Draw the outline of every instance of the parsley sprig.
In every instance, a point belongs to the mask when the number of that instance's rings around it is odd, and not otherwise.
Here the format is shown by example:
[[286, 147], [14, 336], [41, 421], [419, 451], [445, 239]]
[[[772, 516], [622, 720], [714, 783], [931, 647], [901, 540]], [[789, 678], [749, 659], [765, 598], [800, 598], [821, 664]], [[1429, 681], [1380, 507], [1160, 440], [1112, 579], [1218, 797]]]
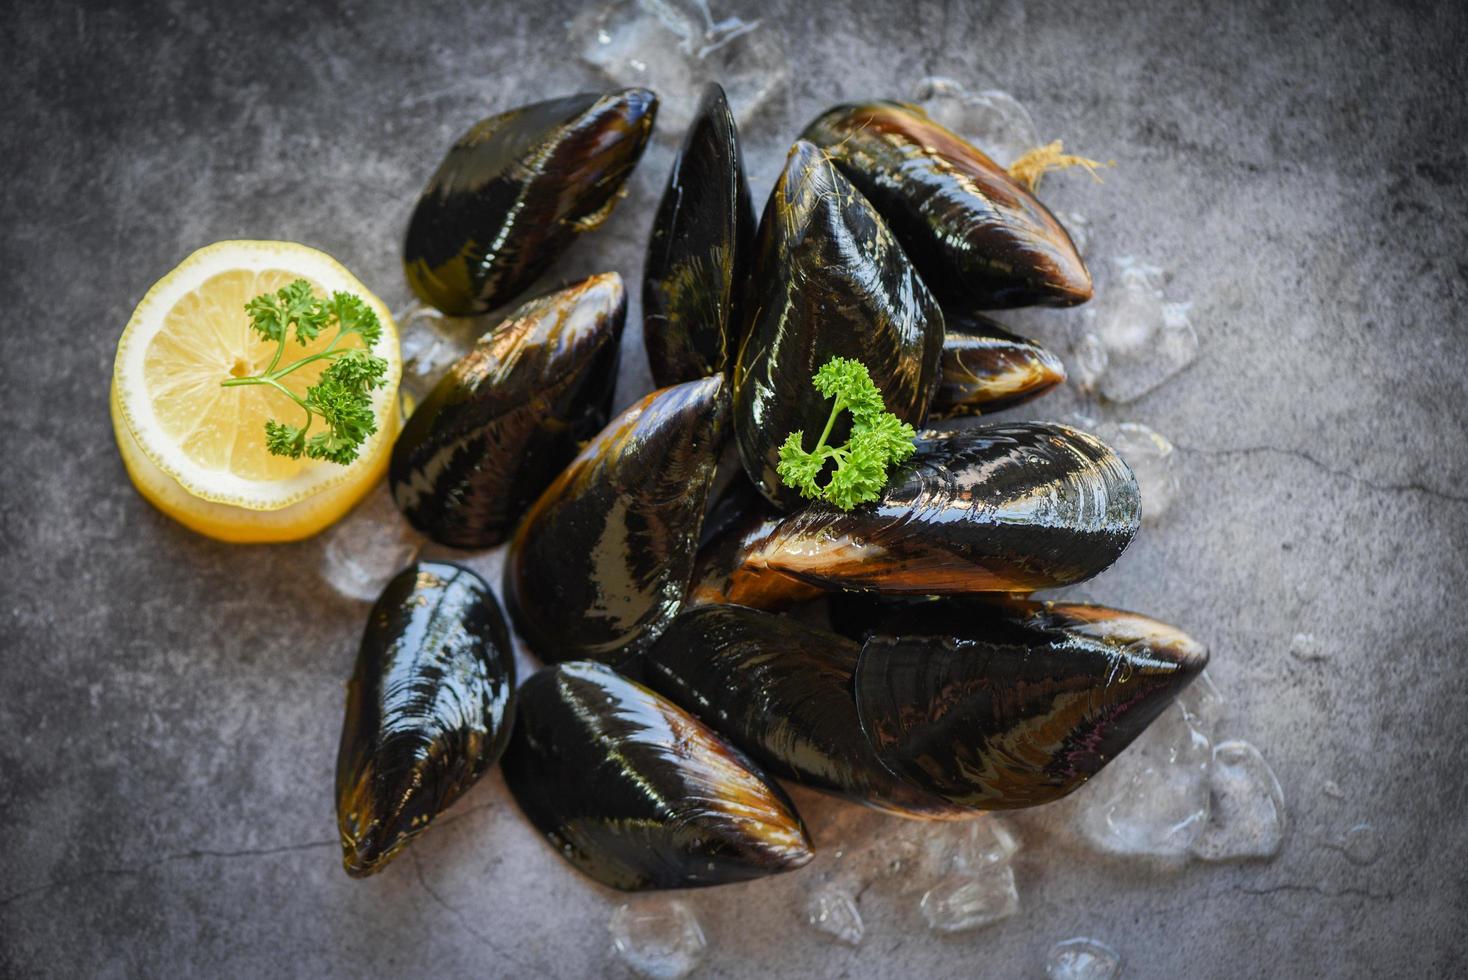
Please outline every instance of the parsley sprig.
[[[824, 499], [845, 511], [860, 503], [877, 499], [886, 482], [888, 466], [903, 462], [915, 452], [913, 427], [886, 410], [880, 391], [872, 381], [865, 365], [854, 359], [833, 357], [814, 374], [813, 384], [825, 397], [834, 399], [830, 416], [814, 449], [808, 452], [803, 448], [804, 430], [791, 432], [779, 451], [778, 474], [785, 483], [808, 499]], [[851, 412], [852, 422], [849, 440], [839, 447], [825, 444], [842, 410]], [[824, 486], [818, 481], [829, 460], [836, 461], [836, 467]]]
[[[294, 426], [271, 419], [265, 423], [267, 448], [270, 453], [293, 458], [305, 456], [346, 465], [356, 459], [360, 445], [377, 429], [369, 392], [384, 385], [388, 362], [362, 348], [343, 348], [339, 346], [348, 336], [359, 335], [368, 349], [381, 337], [381, 325], [375, 311], [358, 295], [337, 291], [328, 299], [317, 297], [308, 281], [299, 278], [275, 293], [258, 295], [245, 305], [252, 330], [278, 345], [269, 366], [258, 375], [226, 378], [222, 386], [270, 385], [286, 395], [306, 412], [304, 425]], [[334, 325], [338, 331], [325, 349], [280, 367], [291, 331], [301, 346], [309, 344]], [[281, 379], [304, 366], [324, 359], [331, 363], [302, 397], [285, 386]], [[327, 429], [307, 435], [318, 415]]]

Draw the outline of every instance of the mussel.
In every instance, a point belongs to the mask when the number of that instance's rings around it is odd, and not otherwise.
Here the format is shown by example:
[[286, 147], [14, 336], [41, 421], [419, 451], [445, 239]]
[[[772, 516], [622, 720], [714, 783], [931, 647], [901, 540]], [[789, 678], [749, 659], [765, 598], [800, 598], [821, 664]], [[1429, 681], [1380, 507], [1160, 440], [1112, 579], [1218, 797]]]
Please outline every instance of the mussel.
[[1068, 306], [1085, 302], [1092, 294], [1091, 277], [1067, 232], [1046, 207], [976, 147], [929, 118], [920, 108], [902, 103], [879, 101], [837, 106], [814, 120], [801, 135], [821, 148], [887, 220], [925, 281], [946, 307], [989, 309], [1035, 305]]
[[338, 821], [345, 870], [355, 878], [374, 874], [468, 789], [499, 756], [509, 738], [515, 698], [515, 673], [508, 633], [498, 604], [485, 581], [469, 570], [447, 563], [421, 562], [399, 573], [386, 587], [371, 612], [350, 683], [337, 763], [336, 794]]
[[622, 413], [591, 441], [531, 507], [516, 532], [505, 564], [504, 597], [518, 631], [542, 660], [611, 659], [631, 655], [650, 644], [681, 607], [689, 582], [707, 498], [727, 424], [728, 400], [722, 375], [661, 389]]
[[394, 446], [389, 472], [390, 488], [400, 509], [413, 525], [440, 543], [463, 548], [483, 548], [499, 543], [519, 516], [578, 452], [582, 444], [605, 426], [614, 389], [626, 300], [620, 275], [606, 273], [526, 303], [481, 339], [470, 353], [453, 365], [408, 420]]
[[760, 221], [748, 301], [749, 321], [734, 374], [735, 433], [746, 471], [769, 501], [786, 509], [799, 505], [800, 496], [782, 483], [776, 472], [779, 447], [792, 431], [803, 430], [813, 442], [830, 416], [831, 404], [811, 384], [816, 370], [835, 355], [863, 361], [891, 413], [918, 425], [926, 413], [936, 381], [943, 340], [943, 314], [881, 218], [824, 153], [803, 140], [793, 146]]
[[646, 259], [643, 286], [644, 341], [653, 377], [657, 386], [666, 386], [724, 372], [738, 349], [741, 324], [737, 307], [754, 238], [755, 219], [739, 146], [735, 122], [721, 85], [709, 82], [677, 156], [653, 224]]
[[812, 859], [811, 843], [797, 812], [782, 790], [742, 754], [681, 708], [597, 662], [561, 663], [538, 671], [521, 688], [517, 724], [502, 766], [508, 786], [525, 814], [562, 857], [596, 881], [621, 890], [695, 887], [741, 881], [799, 867]]
[[892, 476], [879, 499], [846, 512], [818, 500], [785, 518], [759, 540], [744, 548], [736, 572], [745, 583], [735, 602], [756, 603], [760, 594], [781, 594], [781, 579], [762, 589], [759, 580], [773, 574], [822, 588], [923, 595], [981, 592], [1029, 591], [1072, 584], [1100, 573], [1121, 555], [1140, 525], [1140, 501], [1135, 476], [1115, 452], [1090, 435], [1057, 423], [1025, 422], [982, 426], [950, 433], [929, 433], [920, 438], [916, 454]]
[[928, 418], [934, 420], [993, 412], [1016, 405], [1042, 394], [1065, 380], [1065, 369], [1059, 358], [1036, 342], [1012, 334], [990, 318], [977, 314], [957, 315], [948, 310], [945, 314], [945, 337], [941, 360], [940, 381], [935, 391]]
[[972, 812], [925, 793], [897, 778], [878, 760], [859, 724], [852, 684], [861, 647], [848, 639], [766, 612], [735, 605], [697, 607], [682, 612], [640, 662], [649, 685], [701, 719], [753, 757], [768, 773], [906, 816], [938, 818], [966, 817]]
[[1097, 606], [1012, 600], [972, 601], [927, 604], [883, 624], [864, 643], [855, 674], [855, 698], [862, 725], [876, 753], [890, 770], [921, 790], [961, 805], [986, 809], [1015, 808], [1046, 803], [1070, 793], [1125, 748], [1207, 664], [1207, 650], [1180, 630], [1144, 616]]
[[510, 300], [531, 284], [579, 234], [597, 227], [614, 207], [623, 183], [638, 161], [651, 134], [657, 103], [654, 93], [635, 88], [607, 94], [585, 93], [532, 104], [482, 120], [458, 140], [438, 168], [418, 202], [406, 235], [404, 262], [409, 285], [422, 300], [453, 316], [484, 313]]

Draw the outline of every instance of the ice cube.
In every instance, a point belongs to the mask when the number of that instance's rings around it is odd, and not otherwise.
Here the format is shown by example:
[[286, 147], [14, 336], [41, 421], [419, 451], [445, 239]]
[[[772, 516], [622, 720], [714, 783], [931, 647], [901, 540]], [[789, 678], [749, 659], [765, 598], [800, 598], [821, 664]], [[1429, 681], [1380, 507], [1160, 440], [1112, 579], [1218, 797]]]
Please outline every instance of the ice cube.
[[1103, 433], [1096, 433], [1113, 447], [1135, 474], [1141, 494], [1143, 521], [1150, 523], [1160, 520], [1169, 510], [1179, 494], [1179, 479], [1177, 469], [1177, 457], [1173, 444], [1158, 432], [1141, 423], [1124, 422], [1109, 426], [1103, 426]]
[[1121, 961], [1120, 955], [1111, 947], [1099, 941], [1082, 936], [1056, 943], [1047, 954], [1045, 970], [1049, 980], [1113, 980], [1120, 975]]
[[829, 935], [841, 942], [854, 946], [859, 945], [864, 935], [864, 924], [851, 889], [841, 884], [828, 882], [818, 886], [809, 893], [806, 906], [806, 920], [813, 928]]
[[1348, 829], [1341, 839], [1339, 846], [1348, 859], [1356, 864], [1364, 866], [1374, 863], [1380, 857], [1381, 847], [1376, 831], [1371, 824], [1362, 822], [1355, 825]]
[[950, 859], [950, 867], [953, 872], [961, 874], [979, 874], [1010, 861], [1019, 850], [1020, 845], [1011, 827], [999, 817], [987, 816], [956, 824], [961, 829]]
[[1182, 709], [1188, 722], [1211, 741], [1215, 738], [1218, 726], [1226, 714], [1226, 702], [1205, 668], [1177, 697], [1176, 702]]
[[652, 896], [617, 907], [609, 921], [609, 930], [616, 955], [638, 976], [650, 980], [679, 980], [693, 972], [703, 958], [707, 945], [703, 931], [693, 910], [681, 900], [660, 896]]
[[1207, 776], [1212, 754], [1210, 739], [1191, 723], [1183, 707], [1175, 702], [1140, 736], [1076, 793], [1075, 817], [1081, 837], [1099, 851], [1118, 855], [1143, 856], [1171, 861], [1183, 860], [1208, 821], [1210, 801]]
[[715, 16], [707, 0], [623, 0], [581, 13], [569, 24], [571, 43], [582, 59], [618, 85], [651, 87], [660, 96], [657, 131], [679, 139], [691, 119], [703, 83], [716, 80], [722, 84], [737, 120], [743, 125], [788, 79], [789, 67], [781, 41], [775, 32], [759, 29], [761, 21]]
[[1320, 661], [1329, 659], [1331, 652], [1325, 642], [1312, 633], [1301, 632], [1294, 635], [1289, 646], [1289, 653], [1297, 659], [1304, 661]]
[[[1087, 345], [1100, 347], [1106, 354], [1104, 365], [1092, 386], [1110, 401], [1122, 403], [1134, 401], [1162, 384], [1196, 360], [1200, 344], [1190, 319], [1191, 303], [1165, 302], [1162, 287], [1164, 276], [1161, 269], [1124, 257], [1113, 262], [1111, 274], [1098, 280], [1095, 300], [1083, 313], [1087, 326], [1081, 337]], [[1075, 353], [1088, 359], [1088, 377], [1100, 356], [1088, 348], [1082, 351], [1078, 346]]]
[[1082, 332], [1071, 343], [1071, 362], [1068, 366], [1068, 375], [1072, 383], [1083, 393], [1092, 394], [1096, 393], [1104, 376], [1109, 363], [1109, 356], [1105, 344], [1097, 334], [1092, 332]]
[[[431, 390], [448, 367], [468, 350], [470, 344], [459, 336], [465, 332], [450, 329], [451, 321], [435, 309], [419, 304], [397, 317], [403, 370], [400, 388], [405, 406], [415, 405]], [[404, 414], [412, 414], [409, 407]]]
[[1001, 166], [1007, 167], [1026, 152], [1042, 144], [1039, 135], [1029, 111], [1009, 93], [999, 90], [970, 91], [960, 80], [935, 76], [923, 80], [917, 87], [914, 99], [934, 120], [968, 140]]
[[1345, 793], [1338, 783], [1332, 779], [1327, 779], [1322, 788], [1325, 795], [1333, 799], [1340, 800], [1345, 799]]
[[1211, 797], [1210, 816], [1206, 827], [1192, 846], [1193, 853], [1203, 860], [1216, 861], [1271, 857], [1277, 853], [1282, 843], [1287, 823], [1282, 791], [1275, 774], [1254, 746], [1244, 741], [1232, 740], [1215, 745], [1209, 776]]
[[945, 877], [924, 894], [920, 903], [920, 910], [930, 929], [943, 933], [961, 932], [992, 924], [1018, 912], [1018, 896], [1012, 867], [1006, 864], [977, 875], [956, 874]]
[[414, 560], [423, 540], [405, 520], [392, 500], [387, 484], [383, 481], [346, 517], [322, 534], [321, 574], [336, 591], [349, 598], [374, 602], [391, 578]]

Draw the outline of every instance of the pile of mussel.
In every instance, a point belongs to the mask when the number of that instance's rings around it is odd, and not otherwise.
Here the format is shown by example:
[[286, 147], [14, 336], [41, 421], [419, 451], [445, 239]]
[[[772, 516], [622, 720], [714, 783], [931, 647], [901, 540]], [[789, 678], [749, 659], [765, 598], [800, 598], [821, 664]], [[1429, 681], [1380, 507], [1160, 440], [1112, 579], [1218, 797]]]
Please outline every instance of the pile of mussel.
[[[623, 280], [611, 271], [522, 303], [487, 332], [416, 408], [395, 444], [388, 478], [394, 499], [412, 525], [442, 545], [475, 550], [509, 542], [501, 591], [513, 628], [544, 667], [517, 688], [509, 625], [489, 585], [467, 568], [425, 560], [399, 573], [373, 607], [349, 690], [337, 772], [338, 819], [346, 870], [357, 877], [378, 871], [497, 761], [520, 808], [563, 858], [602, 884], [628, 890], [722, 884], [800, 867], [812, 857], [812, 841], [780, 779], [915, 819], [951, 820], [1052, 801], [1069, 794], [1123, 750], [1206, 665], [1206, 649], [1181, 631], [1135, 612], [1025, 597], [1087, 579], [1116, 562], [1140, 526], [1136, 478], [1110, 447], [1076, 428], [1044, 422], [951, 422], [1027, 401], [1065, 378], [1059, 360], [980, 311], [1086, 302], [1092, 281], [1067, 232], [1043, 204], [980, 151], [912, 106], [890, 101], [841, 105], [814, 119], [794, 145], [757, 221], [725, 93], [710, 84], [681, 146], [651, 231], [643, 287], [643, 336], [657, 389], [614, 417], [610, 414], [627, 303]], [[480, 121], [455, 144], [418, 201], [406, 238], [406, 275], [420, 299], [451, 315], [504, 309], [575, 239], [605, 219], [650, 138], [658, 100], [634, 89], [545, 101]], [[810, 378], [833, 355], [861, 359], [893, 412], [919, 429], [917, 452], [891, 475], [879, 499], [848, 510], [795, 496], [776, 475], [778, 446], [792, 430], [818, 431], [830, 412]]]

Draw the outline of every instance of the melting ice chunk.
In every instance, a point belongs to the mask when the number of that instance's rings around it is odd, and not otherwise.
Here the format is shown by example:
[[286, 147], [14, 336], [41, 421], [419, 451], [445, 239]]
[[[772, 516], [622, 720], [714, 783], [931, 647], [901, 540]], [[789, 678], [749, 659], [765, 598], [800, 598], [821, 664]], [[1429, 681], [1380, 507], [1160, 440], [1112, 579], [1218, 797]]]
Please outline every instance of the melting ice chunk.
[[1206, 827], [1192, 845], [1193, 854], [1204, 860], [1215, 861], [1271, 857], [1279, 851], [1287, 827], [1282, 790], [1274, 773], [1255, 747], [1244, 741], [1232, 740], [1216, 745], [1209, 775], [1211, 798], [1210, 816]]
[[1001, 166], [1008, 167], [1022, 154], [1042, 144], [1036, 126], [1028, 110], [1010, 94], [1000, 90], [970, 91], [961, 81], [943, 77], [929, 77], [918, 84], [914, 99], [934, 120], [968, 140]]
[[652, 88], [660, 97], [657, 131], [679, 139], [691, 119], [702, 83], [715, 80], [722, 84], [738, 121], [744, 123], [785, 83], [790, 71], [780, 39], [774, 32], [759, 30], [761, 21], [715, 16], [706, 0], [625, 0], [585, 11], [570, 23], [571, 43], [581, 58], [617, 84]]
[[1179, 494], [1179, 479], [1177, 469], [1177, 456], [1173, 444], [1158, 432], [1143, 424], [1130, 422], [1114, 423], [1102, 423], [1092, 432], [1118, 452], [1135, 474], [1141, 494], [1143, 521], [1150, 523], [1160, 520], [1169, 510]]
[[659, 896], [655, 896], [619, 906], [612, 915], [608, 926], [616, 955], [638, 976], [650, 980], [680, 980], [690, 974], [702, 960], [707, 944], [697, 917], [689, 906], [680, 900]]
[[403, 367], [401, 389], [405, 404], [419, 402], [434, 386], [447, 368], [467, 351], [469, 345], [458, 338], [457, 333], [447, 329], [450, 321], [435, 309], [418, 304], [397, 317]]
[[1120, 955], [1110, 946], [1093, 939], [1078, 937], [1057, 943], [1050, 949], [1047, 956], [1045, 969], [1048, 980], [1113, 980], [1120, 975], [1121, 961]]
[[1010, 861], [1019, 850], [1019, 842], [1008, 824], [999, 818], [990, 815], [955, 824], [960, 829], [950, 860], [950, 870], [960, 874], [980, 874]]
[[1107, 853], [1173, 859], [1184, 858], [1208, 821], [1210, 796], [1207, 777], [1212, 753], [1210, 739], [1192, 723], [1183, 707], [1175, 702], [1139, 737], [1076, 793], [1076, 822], [1082, 837], [1097, 849]]
[[942, 879], [923, 895], [920, 905], [921, 912], [930, 929], [943, 933], [961, 932], [991, 924], [1015, 914], [1019, 905], [1013, 870], [1006, 864], [977, 875], [954, 874]]
[[326, 531], [322, 537], [321, 574], [336, 591], [349, 598], [373, 602], [393, 576], [413, 561], [423, 541], [397, 510], [385, 482], [377, 487], [345, 518]]
[[[1071, 349], [1075, 359], [1077, 383], [1115, 402], [1128, 403], [1148, 393], [1191, 364], [1198, 354], [1199, 342], [1189, 316], [1191, 303], [1164, 302], [1162, 270], [1124, 257], [1112, 263], [1111, 274], [1098, 284], [1095, 301], [1082, 313], [1087, 326]], [[1103, 364], [1100, 352], [1106, 353]]]
[[1205, 668], [1177, 697], [1177, 703], [1182, 709], [1189, 723], [1211, 741], [1215, 738], [1218, 726], [1226, 713], [1226, 702]]
[[864, 935], [865, 927], [854, 897], [850, 889], [838, 883], [824, 883], [813, 889], [807, 898], [806, 913], [807, 922], [814, 928], [833, 937], [839, 941], [854, 946], [859, 945]]

